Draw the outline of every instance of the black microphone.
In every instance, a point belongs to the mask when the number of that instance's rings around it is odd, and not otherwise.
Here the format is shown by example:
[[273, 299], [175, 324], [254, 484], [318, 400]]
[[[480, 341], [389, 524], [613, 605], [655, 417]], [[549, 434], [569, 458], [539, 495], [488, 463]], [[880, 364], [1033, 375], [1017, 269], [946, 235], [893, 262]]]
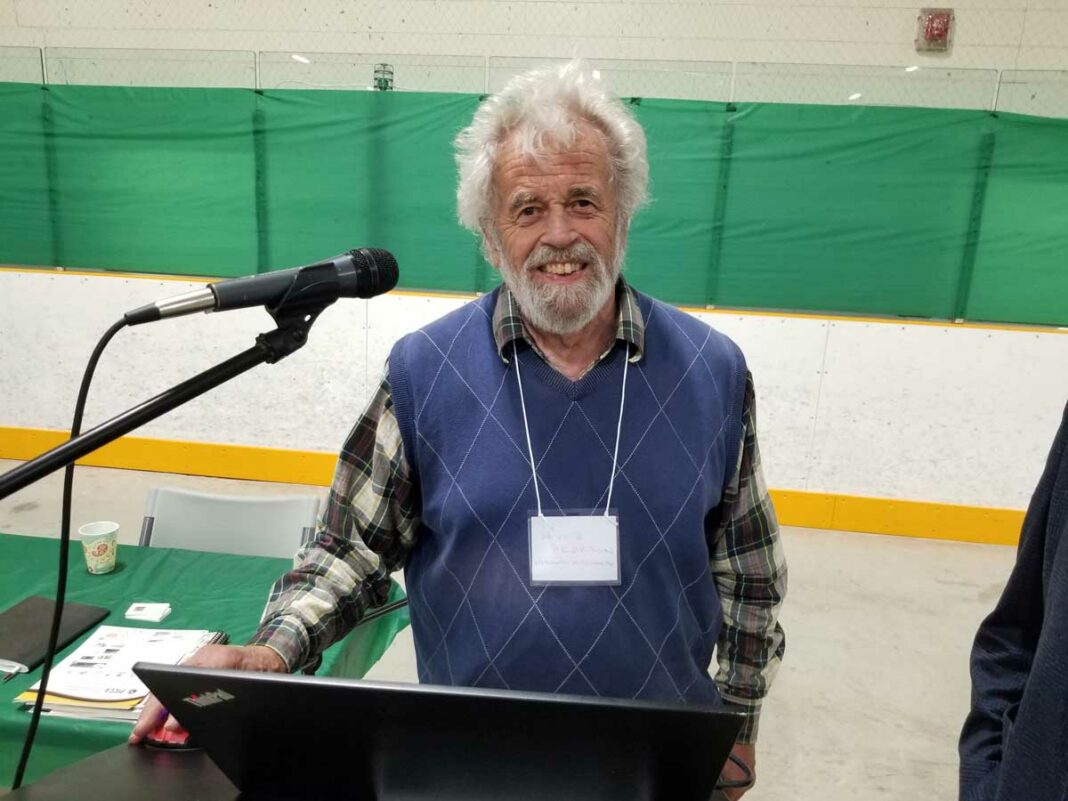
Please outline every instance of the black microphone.
[[124, 315], [125, 322], [130, 326], [197, 312], [221, 311], [258, 306], [277, 307], [281, 302], [325, 306], [342, 297], [370, 298], [389, 291], [395, 287], [398, 279], [398, 265], [392, 254], [382, 249], [362, 248], [349, 251], [326, 261], [300, 267], [211, 283], [205, 287], [137, 308]]

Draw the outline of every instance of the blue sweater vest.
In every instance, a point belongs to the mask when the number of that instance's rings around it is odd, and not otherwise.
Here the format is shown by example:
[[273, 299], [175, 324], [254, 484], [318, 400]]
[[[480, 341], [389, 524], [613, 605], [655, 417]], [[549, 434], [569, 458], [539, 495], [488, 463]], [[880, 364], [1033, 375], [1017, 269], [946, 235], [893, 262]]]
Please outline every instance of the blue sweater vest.
[[[710, 551], [704, 524], [737, 466], [746, 365], [735, 344], [700, 321], [640, 294], [637, 299], [646, 323], [645, 356], [629, 368], [617, 475], [611, 501], [619, 521], [622, 585], [589, 587], [531, 586], [527, 522], [536, 504], [514, 365], [503, 363], [491, 332], [496, 291], [399, 340], [390, 355], [388, 376], [405, 452], [422, 494], [421, 528], [405, 569], [420, 680], [428, 683], [633, 698], [719, 702], [709, 669], [722, 620], [721, 604], [710, 572]], [[604, 509], [610, 476], [626, 350], [621, 345], [576, 383], [564, 378], [521, 342], [518, 355], [543, 507], [547, 510]]]

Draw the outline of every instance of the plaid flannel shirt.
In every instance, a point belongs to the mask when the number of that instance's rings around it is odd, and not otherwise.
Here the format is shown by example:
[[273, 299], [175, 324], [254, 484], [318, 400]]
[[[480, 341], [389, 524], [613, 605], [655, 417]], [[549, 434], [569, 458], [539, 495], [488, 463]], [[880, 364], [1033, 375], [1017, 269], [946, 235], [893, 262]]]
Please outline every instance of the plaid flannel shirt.
[[[408, 553], [415, 544], [420, 518], [418, 489], [404, 454], [387, 374], [344, 444], [316, 538], [297, 555], [297, 566], [274, 584], [260, 627], [249, 643], [272, 647], [292, 670], [316, 664], [321, 652], [356, 625], [366, 610], [386, 602], [392, 572], [403, 568]], [[717, 645], [718, 671], [714, 679], [723, 698], [748, 712], [739, 742], [755, 742], [761, 705], [781, 662], [786, 641], [777, 617], [786, 591], [787, 570], [774, 510], [764, 481], [756, 435], [754, 385], [747, 372], [743, 409], [743, 440], [736, 470], [719, 506], [706, 522], [706, 536], [711, 545], [711, 570], [723, 607], [724, 621]], [[507, 362], [513, 341], [521, 338], [544, 358], [529, 336], [508, 287], [502, 285], [492, 324], [499, 355]], [[641, 361], [644, 348], [644, 322], [630, 287], [621, 279], [618, 294], [617, 340], [628, 344], [631, 362]]]

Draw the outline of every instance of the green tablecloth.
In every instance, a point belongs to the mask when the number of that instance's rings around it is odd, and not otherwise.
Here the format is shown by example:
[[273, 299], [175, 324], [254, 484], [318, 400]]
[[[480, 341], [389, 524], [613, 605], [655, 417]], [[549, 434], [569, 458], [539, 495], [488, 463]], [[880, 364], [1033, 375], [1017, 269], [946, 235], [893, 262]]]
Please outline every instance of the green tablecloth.
[[[240, 556], [161, 548], [119, 547], [117, 569], [108, 575], [87, 574], [79, 543], [72, 543], [69, 561], [67, 600], [103, 606], [111, 611], [104, 624], [218, 630], [228, 633], [233, 643], [242, 643], [255, 631], [271, 584], [291, 566], [288, 559]], [[130, 724], [99, 721], [83, 721], [42, 716], [24, 783], [126, 740]], [[0, 611], [33, 594], [54, 598], [58, 549], [55, 539], [0, 534]], [[408, 623], [406, 608], [354, 631], [350, 638], [325, 651], [320, 673], [340, 674], [339, 665], [346, 665], [345, 676], [368, 668]], [[0, 787], [10, 787], [30, 716], [11, 700], [40, 678], [39, 668], [0, 685]], [[139, 601], [169, 602], [173, 612], [160, 624], [129, 622], [122, 616], [131, 603]], [[62, 652], [60, 658], [81, 642], [81, 638]], [[393, 597], [404, 595], [395, 584]]]

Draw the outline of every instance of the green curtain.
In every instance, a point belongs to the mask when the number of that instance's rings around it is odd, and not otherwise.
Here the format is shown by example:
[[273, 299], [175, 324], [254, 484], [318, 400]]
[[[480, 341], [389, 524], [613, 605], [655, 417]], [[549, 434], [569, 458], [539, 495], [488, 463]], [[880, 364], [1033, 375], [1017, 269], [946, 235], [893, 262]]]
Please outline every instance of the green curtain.
[[36, 85], [0, 83], [0, 263], [35, 265], [48, 265], [58, 263], [53, 248], [51, 197], [46, 152], [51, 146], [51, 139], [45, 135], [46, 99], [48, 94]]
[[1001, 114], [997, 120], [997, 136], [976, 261], [966, 316], [974, 319], [1041, 322], [1068, 325], [1068, 120], [1051, 119]]
[[[671, 303], [1053, 324], [1068, 324], [1068, 319], [1068, 143], [1068, 120], [958, 110], [774, 104], [730, 104], [643, 98], [629, 100], [649, 139], [652, 203], [634, 220], [626, 268], [634, 285]], [[52, 86], [0, 83], [0, 263], [227, 277], [294, 266], [358, 246], [387, 247], [399, 258], [402, 288], [481, 292], [498, 280], [479, 255], [477, 238], [457, 225], [452, 140], [481, 102], [475, 94]]]

